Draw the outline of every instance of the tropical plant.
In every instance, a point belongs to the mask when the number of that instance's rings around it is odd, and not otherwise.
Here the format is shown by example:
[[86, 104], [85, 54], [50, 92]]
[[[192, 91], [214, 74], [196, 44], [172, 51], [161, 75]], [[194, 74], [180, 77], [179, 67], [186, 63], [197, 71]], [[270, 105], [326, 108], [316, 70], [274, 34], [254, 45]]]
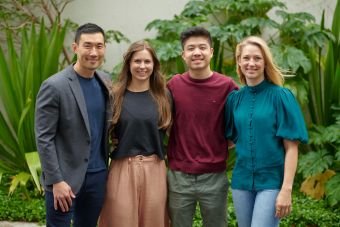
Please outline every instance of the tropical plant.
[[[25, 28], [29, 29], [34, 24], [38, 25], [43, 17], [48, 20], [47, 24], [45, 21], [45, 28], [48, 35], [53, 30], [53, 26], [56, 22], [64, 24], [57, 18], [62, 18], [62, 14], [67, 6], [75, 0], [2, 0], [0, 2], [0, 30], [9, 30], [13, 32], [13, 45], [20, 45], [21, 40], [20, 29]], [[115, 42], [119, 43], [123, 41], [128, 42], [130, 41], [119, 31], [115, 30], [106, 30], [106, 42]], [[74, 61], [74, 57], [72, 51], [64, 45], [63, 48], [63, 56], [61, 64], [68, 65]], [[67, 19], [68, 26], [68, 30], [75, 31], [79, 25], [73, 21]], [[0, 35], [0, 42], [5, 39], [1, 33]]]
[[34, 113], [36, 96], [42, 81], [59, 70], [59, 57], [62, 52], [64, 39], [68, 26], [68, 22], [61, 28], [57, 20], [53, 25], [51, 32], [48, 34], [43, 19], [37, 32], [33, 23], [29, 34], [25, 27], [21, 31], [21, 46], [19, 52], [15, 48], [11, 31], [7, 29], [7, 50], [5, 53], [0, 46], [0, 148], [0, 171], [16, 173], [12, 180], [12, 187], [10, 187], [10, 193], [12, 193], [18, 184], [25, 186], [32, 175], [37, 188], [41, 189], [36, 172], [39, 170], [39, 161], [37, 153], [29, 153], [36, 151], [34, 131]]
[[312, 126], [310, 132], [311, 151], [300, 158], [299, 171], [306, 178], [301, 188], [302, 191], [312, 196], [321, 198], [325, 195], [330, 204], [334, 206], [340, 203], [340, 122], [340, 30], [340, 18], [336, 16], [340, 14], [340, 1], [338, 1], [334, 12], [332, 27], [332, 31], [334, 38], [328, 44], [327, 52], [325, 54], [322, 47], [308, 50], [311, 57], [312, 69], [307, 76], [309, 87], [308, 94], [309, 102], [307, 108]]
[[163, 69], [167, 75], [172, 75], [175, 73], [180, 73], [185, 71], [185, 67], [180, 56], [182, 50], [179, 40], [179, 33], [190, 27], [200, 25], [208, 28], [212, 36], [214, 45], [214, 54], [211, 63], [212, 70], [227, 74], [235, 75], [234, 67], [235, 63], [233, 55], [237, 43], [246, 36], [252, 34], [261, 34], [264, 27], [273, 28], [278, 27], [277, 23], [269, 18], [266, 13], [274, 7], [285, 8], [284, 4], [277, 0], [254, 1], [218, 0], [191, 0], [185, 6], [180, 15], [176, 15], [172, 20], [154, 20], [147, 25], [146, 30], [157, 29], [157, 38], [149, 40], [156, 49], [157, 54], [161, 61]]

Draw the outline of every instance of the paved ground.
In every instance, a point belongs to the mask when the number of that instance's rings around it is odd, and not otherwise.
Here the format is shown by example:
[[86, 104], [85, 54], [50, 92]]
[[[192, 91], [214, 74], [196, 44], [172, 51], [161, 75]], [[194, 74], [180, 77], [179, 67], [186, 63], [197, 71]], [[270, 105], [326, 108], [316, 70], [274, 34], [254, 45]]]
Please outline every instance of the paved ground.
[[0, 221], [0, 227], [46, 227], [44, 226], [39, 225], [36, 223], [28, 223], [18, 222], [14, 222]]

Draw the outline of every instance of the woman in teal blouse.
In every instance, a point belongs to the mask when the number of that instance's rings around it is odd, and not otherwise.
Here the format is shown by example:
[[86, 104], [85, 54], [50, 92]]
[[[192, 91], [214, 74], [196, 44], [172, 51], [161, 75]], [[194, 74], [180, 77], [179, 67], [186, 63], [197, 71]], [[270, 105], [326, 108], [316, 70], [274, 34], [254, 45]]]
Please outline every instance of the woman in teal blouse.
[[291, 195], [298, 157], [298, 142], [306, 143], [308, 137], [302, 114], [298, 104], [290, 90], [282, 87], [283, 77], [280, 71], [273, 62], [272, 56], [266, 43], [260, 37], [250, 36], [237, 45], [236, 52], [237, 70], [241, 83], [245, 85], [241, 90], [232, 92], [228, 97], [226, 104], [226, 138], [236, 144], [236, 162], [232, 178], [232, 191], [234, 204], [239, 227], [255, 226], [268, 227], [278, 226], [280, 218], [287, 216], [291, 211]]

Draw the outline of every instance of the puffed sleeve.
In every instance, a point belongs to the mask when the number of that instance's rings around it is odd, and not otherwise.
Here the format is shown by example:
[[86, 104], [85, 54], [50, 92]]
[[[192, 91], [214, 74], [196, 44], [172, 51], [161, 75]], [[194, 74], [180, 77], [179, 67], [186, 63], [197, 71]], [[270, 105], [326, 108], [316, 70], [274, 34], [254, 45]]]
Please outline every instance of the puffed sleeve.
[[236, 143], [237, 137], [236, 129], [235, 126], [233, 113], [234, 111], [234, 105], [235, 95], [237, 91], [235, 90], [228, 95], [225, 105], [225, 118], [226, 122], [225, 129], [225, 135], [226, 139], [232, 140], [235, 144]]
[[277, 131], [276, 136], [281, 137], [285, 139], [292, 140], [298, 140], [303, 143], [307, 143], [308, 139], [307, 129], [306, 128], [304, 119], [300, 108], [294, 96], [291, 91], [285, 88], [281, 88], [278, 95], [277, 106]]

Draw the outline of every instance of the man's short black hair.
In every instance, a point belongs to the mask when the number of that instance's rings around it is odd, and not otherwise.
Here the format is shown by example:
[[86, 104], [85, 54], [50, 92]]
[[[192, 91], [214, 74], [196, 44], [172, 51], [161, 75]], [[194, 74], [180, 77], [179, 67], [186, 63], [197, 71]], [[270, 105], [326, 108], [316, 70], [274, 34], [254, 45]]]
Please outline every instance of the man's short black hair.
[[80, 39], [80, 36], [83, 34], [87, 34], [100, 33], [102, 34], [104, 38], [104, 43], [105, 41], [105, 34], [103, 29], [99, 26], [95, 24], [91, 23], [87, 23], [82, 25], [76, 30], [75, 39], [74, 41], [78, 44]]
[[209, 31], [202, 27], [198, 27], [192, 27], [186, 30], [181, 33], [180, 37], [182, 48], [183, 50], [186, 40], [192, 37], [203, 37], [207, 38], [211, 48], [212, 46], [212, 39], [210, 34]]

